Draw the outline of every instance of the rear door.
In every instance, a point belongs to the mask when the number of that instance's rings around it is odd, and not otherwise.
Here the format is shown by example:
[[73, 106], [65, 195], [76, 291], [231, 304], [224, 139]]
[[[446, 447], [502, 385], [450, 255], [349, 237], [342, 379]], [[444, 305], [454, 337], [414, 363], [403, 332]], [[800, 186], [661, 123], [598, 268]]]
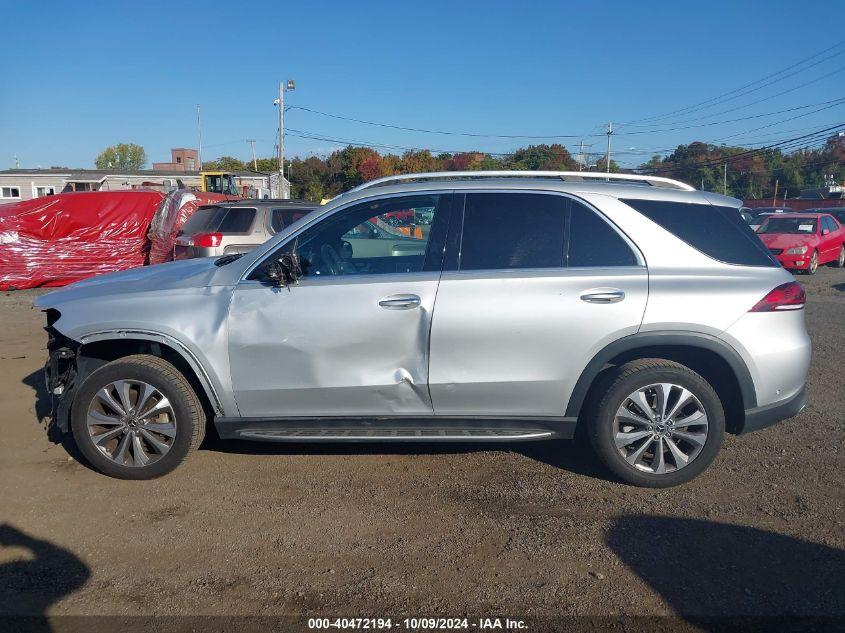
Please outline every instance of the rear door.
[[603, 217], [580, 202], [559, 194], [526, 192], [481, 192], [466, 194], [462, 212], [455, 212], [432, 324], [430, 355], [430, 388], [435, 414], [463, 416], [563, 416], [571, 392], [582, 370], [597, 351], [616, 338], [637, 332], [644, 313], [649, 285], [645, 263], [619, 231]]

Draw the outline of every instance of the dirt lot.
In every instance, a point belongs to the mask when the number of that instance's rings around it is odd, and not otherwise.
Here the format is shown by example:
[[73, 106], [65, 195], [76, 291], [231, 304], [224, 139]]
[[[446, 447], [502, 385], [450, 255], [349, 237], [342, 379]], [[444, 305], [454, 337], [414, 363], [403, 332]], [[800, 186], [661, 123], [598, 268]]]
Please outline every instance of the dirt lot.
[[416, 616], [421, 615], [679, 615], [688, 619], [710, 615], [845, 615], [845, 463], [842, 458], [845, 435], [845, 272], [826, 268], [813, 278], [801, 277], [808, 290], [807, 321], [815, 344], [807, 410], [798, 418], [743, 438], [730, 437], [710, 471], [682, 488], [659, 491], [637, 489], [610, 481], [574, 443], [562, 442], [480, 449], [467, 446], [281, 446], [212, 441], [170, 476], [150, 482], [124, 482], [101, 476], [70, 458], [63, 447], [49, 443], [34, 407], [46, 348], [41, 315], [30, 307], [34, 292], [7, 293], [0, 302], [0, 524], [0, 614], [287, 614]]

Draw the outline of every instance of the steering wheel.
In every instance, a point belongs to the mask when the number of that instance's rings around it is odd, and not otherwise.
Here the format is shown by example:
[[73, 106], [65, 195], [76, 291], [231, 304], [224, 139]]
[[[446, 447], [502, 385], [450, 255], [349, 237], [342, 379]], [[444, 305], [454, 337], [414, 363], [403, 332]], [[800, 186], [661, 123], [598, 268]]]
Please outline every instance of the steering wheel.
[[323, 263], [328, 269], [332, 275], [339, 275], [344, 274], [343, 262], [337, 251], [330, 244], [323, 244], [320, 249], [321, 257]]

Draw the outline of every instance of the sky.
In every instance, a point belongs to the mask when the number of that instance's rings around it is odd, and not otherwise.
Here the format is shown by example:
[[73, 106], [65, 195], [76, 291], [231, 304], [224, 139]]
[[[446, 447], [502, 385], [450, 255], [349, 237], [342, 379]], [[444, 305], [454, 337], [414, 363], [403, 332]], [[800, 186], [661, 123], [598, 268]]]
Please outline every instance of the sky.
[[[606, 150], [606, 123], [614, 121], [613, 156], [624, 165], [636, 166], [656, 152], [696, 140], [760, 146], [845, 122], [845, 41], [832, 26], [831, 3], [814, 1], [604, 2], [455, 2], [317, 2], [85, 2], [0, 0], [5, 27], [0, 43], [3, 82], [0, 86], [0, 168], [49, 166], [92, 167], [97, 153], [116, 142], [135, 142], [145, 147], [149, 161], [169, 161], [169, 148], [198, 146], [197, 105], [202, 109], [203, 161], [229, 154], [244, 160], [252, 155], [247, 139], [255, 139], [258, 156], [274, 154], [278, 115], [274, 104], [280, 80], [295, 79], [296, 90], [285, 95], [286, 156], [324, 155], [351, 142], [401, 154], [403, 148], [504, 153], [528, 144], [562, 142], [575, 154], [581, 141], [596, 155]], [[450, 132], [446, 134], [416, 132], [328, 117], [302, 108], [343, 117], [402, 127]], [[830, 47], [826, 52], [790, 70], [779, 72]], [[512, 134], [539, 138], [501, 138]]]

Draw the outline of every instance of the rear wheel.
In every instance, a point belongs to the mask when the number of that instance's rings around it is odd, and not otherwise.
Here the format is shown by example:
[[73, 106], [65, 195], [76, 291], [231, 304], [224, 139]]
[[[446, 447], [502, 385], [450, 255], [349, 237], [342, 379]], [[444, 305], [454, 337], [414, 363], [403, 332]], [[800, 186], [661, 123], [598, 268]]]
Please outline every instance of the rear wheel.
[[705, 470], [713, 461], [722, 442], [725, 424], [723, 407], [713, 387], [697, 373], [682, 365], [670, 361], [653, 359], [633, 361], [609, 371], [601, 387], [602, 396], [587, 420], [589, 439], [598, 456], [611, 471], [627, 483], [647, 487], [667, 487], [687, 482]]
[[845, 244], [843, 244], [839, 251], [838, 257], [833, 263], [835, 267], [841, 268], [845, 267]]
[[199, 445], [204, 436], [205, 420], [202, 405], [186, 378], [171, 364], [159, 358], [147, 355], [134, 355], [108, 363], [94, 372], [83, 382], [74, 399], [71, 425], [74, 438], [81, 452], [96, 469], [110, 476], [127, 479], [150, 479], [166, 474], [178, 466], [191, 449]]

